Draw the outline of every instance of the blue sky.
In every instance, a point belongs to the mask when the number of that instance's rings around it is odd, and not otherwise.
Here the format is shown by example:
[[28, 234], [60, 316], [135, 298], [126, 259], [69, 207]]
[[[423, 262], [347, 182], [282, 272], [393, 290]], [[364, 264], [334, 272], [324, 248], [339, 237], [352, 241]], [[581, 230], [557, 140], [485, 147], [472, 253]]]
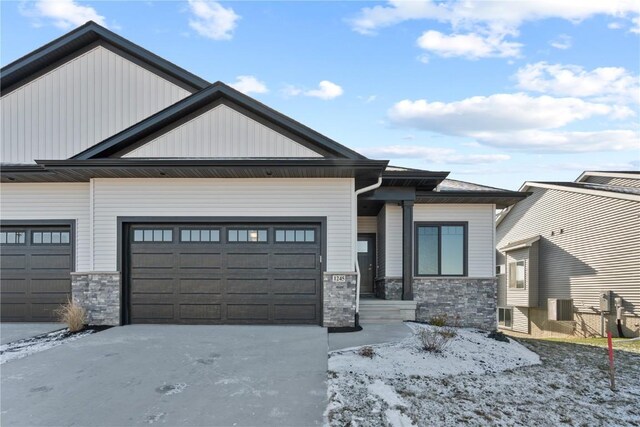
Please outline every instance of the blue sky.
[[452, 171], [450, 177], [514, 190], [527, 180], [574, 180], [583, 169], [623, 170], [640, 168], [640, 28], [638, 1], [556, 2], [550, 0], [486, 2], [216, 2], [208, 0], [140, 2], [59, 0], [51, 1], [1, 2], [1, 63], [6, 64], [91, 19], [209, 81], [222, 80], [316, 130], [368, 156], [392, 160], [393, 164], [432, 170]]

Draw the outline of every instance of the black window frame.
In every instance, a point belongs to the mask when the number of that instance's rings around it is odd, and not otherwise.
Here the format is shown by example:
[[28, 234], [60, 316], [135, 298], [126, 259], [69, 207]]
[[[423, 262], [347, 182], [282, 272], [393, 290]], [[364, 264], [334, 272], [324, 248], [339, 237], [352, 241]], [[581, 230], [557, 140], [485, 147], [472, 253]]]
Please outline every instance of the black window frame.
[[6, 236], [5, 237], [5, 241], [4, 243], [0, 243], [0, 245], [5, 246], [19, 246], [26, 245], [28, 240], [27, 234], [28, 234], [26, 229], [24, 230], [9, 230], [3, 229], [0, 233], [15, 233], [17, 238], [19, 233], [23, 234], [22, 235], [22, 242], [15, 242], [11, 243], [7, 241]]
[[[223, 235], [223, 231], [221, 227], [198, 227], [189, 226], [185, 227], [178, 227], [178, 242], [186, 244], [218, 244], [222, 242]], [[183, 240], [182, 235], [183, 231], [199, 231], [201, 236], [201, 231], [218, 231], [218, 240], [207, 240], [203, 241], [201, 240], [197, 241], [191, 240]]]
[[[414, 222], [414, 252], [413, 256], [414, 272], [414, 277], [468, 277], [468, 221], [444, 222], [420, 221], [418, 222]], [[464, 231], [463, 242], [463, 274], [442, 274], [442, 235], [441, 228], [448, 226], [462, 226]], [[420, 227], [438, 227], [438, 274], [420, 274], [418, 262], [419, 260], [419, 250], [418, 231]]]
[[[152, 228], [139, 228], [133, 227], [131, 230], [131, 242], [137, 244], [158, 243], [162, 243], [167, 244], [174, 243], [175, 238], [174, 234], [174, 229], [170, 227]], [[163, 231], [163, 236], [162, 240], [155, 240], [152, 236], [152, 240], [145, 240], [144, 235], [144, 231], [151, 231], [152, 233], [156, 231]], [[135, 231], [143, 231], [143, 240], [136, 240], [135, 235]], [[164, 231], [171, 231], [171, 240], [164, 240]]]
[[[249, 226], [245, 227], [225, 227], [225, 243], [230, 244], [269, 244], [270, 240], [269, 231], [269, 227], [259, 226], [261, 227]], [[247, 236], [250, 231], [254, 231], [258, 232], [258, 240], [250, 240], [248, 237], [247, 240], [229, 240], [229, 231], [247, 231]], [[266, 231], [266, 240], [263, 241], [259, 240], [259, 231]]]
[[[498, 326], [502, 328], [511, 329], [513, 328], [513, 307], [501, 306], [502, 307], [498, 307], [497, 320]], [[507, 311], [511, 312], [510, 313], [510, 325], [506, 325], [506, 317], [503, 313], [503, 324], [500, 323], [500, 311], [502, 310], [504, 314]]]
[[[36, 246], [67, 246], [71, 245], [71, 234], [70, 230], [57, 230], [53, 229], [45, 230], [40, 229], [38, 230], [32, 230], [30, 234], [30, 244]], [[41, 242], [35, 242], [35, 235], [38, 234], [42, 235], [46, 233], [51, 233], [51, 241], [49, 242], [39, 241]], [[60, 242], [53, 242], [53, 233], [60, 233]], [[62, 234], [68, 234], [68, 242], [62, 242]]]
[[[274, 243], [279, 244], [295, 243], [298, 244], [313, 244], [317, 243], [318, 235], [317, 237], [318, 232], [317, 232], [316, 228], [306, 227], [293, 228], [293, 227], [281, 227], [277, 228], [274, 228]], [[286, 233], [288, 231], [294, 231], [294, 240], [287, 240]], [[302, 231], [304, 234], [304, 240], [297, 240], [295, 232]], [[284, 232], [285, 236], [284, 240], [277, 240], [277, 234], [279, 231]], [[313, 232], [313, 240], [306, 240], [307, 232]]]

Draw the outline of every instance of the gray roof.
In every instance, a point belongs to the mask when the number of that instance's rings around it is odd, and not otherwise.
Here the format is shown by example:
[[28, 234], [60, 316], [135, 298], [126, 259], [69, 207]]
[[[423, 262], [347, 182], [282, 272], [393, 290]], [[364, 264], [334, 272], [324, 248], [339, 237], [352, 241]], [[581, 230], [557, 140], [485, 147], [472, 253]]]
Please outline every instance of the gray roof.
[[437, 188], [437, 191], [444, 192], [452, 191], [453, 192], [499, 192], [510, 191], [494, 187], [486, 186], [468, 182], [451, 179], [447, 178], [440, 183]]
[[539, 235], [533, 237], [512, 242], [510, 242], [505, 246], [501, 248], [500, 247], [500, 251], [504, 251], [503, 252], [522, 248], [529, 247], [534, 243], [540, 239], [542, 237]]
[[531, 184], [545, 184], [559, 186], [568, 188], [572, 188], [594, 190], [616, 193], [625, 194], [640, 195], [640, 188], [636, 187], [616, 186], [617, 185], [602, 184], [583, 182], [556, 182], [539, 181], [535, 182], [531, 182]]

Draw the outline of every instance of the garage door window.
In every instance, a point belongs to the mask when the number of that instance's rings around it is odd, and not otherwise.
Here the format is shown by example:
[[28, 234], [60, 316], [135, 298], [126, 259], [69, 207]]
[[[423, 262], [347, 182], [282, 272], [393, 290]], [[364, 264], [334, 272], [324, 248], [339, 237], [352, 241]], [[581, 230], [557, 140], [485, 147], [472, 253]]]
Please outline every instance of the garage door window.
[[25, 244], [25, 239], [26, 231], [4, 231], [0, 233], [0, 244], [11, 244], [9, 245], [16, 244]]
[[32, 243], [36, 245], [46, 245], [50, 244], [54, 245], [61, 244], [69, 244], [70, 240], [70, 233], [67, 231], [33, 231], [32, 234]]
[[135, 229], [134, 232], [134, 242], [173, 242], [173, 231], [170, 229]]
[[180, 238], [181, 242], [220, 242], [220, 229], [181, 229], [180, 234]]
[[277, 229], [275, 232], [275, 242], [296, 242], [315, 243], [315, 230], [311, 229]]
[[228, 242], [266, 242], [268, 241], [266, 229], [228, 229]]

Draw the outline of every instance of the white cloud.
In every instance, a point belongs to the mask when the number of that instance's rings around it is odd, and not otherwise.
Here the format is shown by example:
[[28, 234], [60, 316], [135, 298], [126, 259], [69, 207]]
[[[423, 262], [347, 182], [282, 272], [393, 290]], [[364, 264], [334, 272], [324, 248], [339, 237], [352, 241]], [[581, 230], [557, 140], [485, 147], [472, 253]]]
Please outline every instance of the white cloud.
[[328, 80], [322, 80], [319, 84], [317, 89], [305, 90], [292, 85], [286, 85], [282, 91], [285, 96], [295, 96], [302, 95], [310, 97], [314, 97], [325, 100], [330, 100], [335, 98], [341, 96], [344, 92], [342, 87]]
[[572, 38], [568, 35], [564, 34], [560, 34], [559, 36], [549, 42], [549, 44], [553, 47], [557, 49], [564, 50], [568, 49], [572, 47]]
[[619, 102], [640, 102], [640, 76], [634, 76], [623, 67], [601, 67], [588, 71], [582, 67], [574, 65], [550, 64], [543, 62], [529, 64], [519, 69], [515, 76], [518, 87], [525, 90], [564, 96], [591, 98]]
[[633, 33], [640, 34], [640, 16], [637, 16], [631, 20], [633, 25], [632, 26], [629, 30], [629, 31]]
[[507, 1], [460, 1], [438, 2], [434, 0], [405, 1], [401, 0], [393, 0], [382, 6], [366, 7], [360, 10], [358, 16], [350, 21], [353, 29], [361, 34], [374, 34], [377, 30], [410, 20], [435, 20], [451, 24], [454, 29], [463, 28], [473, 28], [479, 26], [512, 33], [524, 22], [553, 18], [558, 18], [574, 22], [579, 22], [596, 15], [605, 15], [617, 18], [634, 17], [638, 14], [637, 0], [582, 0], [577, 2], [549, 0]]
[[233, 88], [245, 94], [256, 93], [267, 93], [268, 89], [265, 83], [258, 80], [255, 76], [249, 75], [241, 75], [236, 77], [236, 82], [229, 84]]
[[612, 22], [607, 25], [607, 27], [610, 29], [620, 29], [624, 26], [619, 22]]
[[210, 0], [189, 0], [189, 7], [193, 16], [189, 21], [189, 26], [202, 36], [208, 38], [216, 40], [227, 40], [232, 38], [240, 16], [236, 14], [232, 8], [226, 8], [216, 1]]
[[303, 93], [307, 96], [316, 97], [325, 100], [330, 100], [340, 96], [344, 93], [342, 87], [328, 80], [324, 80], [319, 83], [318, 89], [309, 90]]
[[105, 17], [99, 14], [93, 7], [80, 5], [75, 0], [40, 0], [31, 2], [21, 2], [19, 6], [20, 13], [34, 20], [34, 25], [38, 26], [42, 25], [41, 20], [46, 19], [52, 20], [54, 25], [60, 28], [65, 29], [82, 25], [88, 21], [93, 21], [101, 25], [106, 27]]
[[388, 117], [394, 125], [423, 129], [453, 135], [473, 136], [480, 132], [502, 132], [535, 129], [549, 129], [562, 127], [574, 121], [586, 119], [595, 116], [607, 116], [613, 118], [625, 118], [634, 115], [633, 111], [627, 107], [588, 102], [577, 98], [556, 98], [548, 96], [532, 97], [523, 93], [497, 94], [489, 96], [477, 96], [450, 103], [432, 102], [423, 99], [417, 100], [404, 100], [397, 103], [389, 110]]
[[361, 100], [365, 103], [369, 103], [373, 102], [377, 99], [377, 95], [370, 95], [368, 96], [358, 96], [357, 98]]
[[431, 163], [464, 164], [488, 164], [502, 162], [510, 159], [510, 156], [505, 154], [461, 154], [456, 150], [451, 148], [437, 147], [429, 147], [417, 145], [391, 145], [393, 146], [375, 147], [360, 149], [359, 151], [371, 157], [380, 157], [398, 159], [420, 159]]
[[609, 130], [585, 132], [571, 131], [564, 132], [560, 131], [550, 131], [529, 130], [516, 132], [486, 132], [475, 135], [475, 139], [486, 145], [495, 147], [544, 153], [572, 153], [606, 151], [640, 150], [640, 133], [629, 130]]
[[425, 32], [418, 38], [417, 42], [418, 46], [427, 51], [443, 57], [464, 57], [470, 59], [476, 59], [488, 57], [510, 57], [519, 56], [522, 44], [504, 40], [504, 35], [494, 35], [490, 34], [485, 36], [475, 33], [447, 35], [434, 30], [430, 30]]

